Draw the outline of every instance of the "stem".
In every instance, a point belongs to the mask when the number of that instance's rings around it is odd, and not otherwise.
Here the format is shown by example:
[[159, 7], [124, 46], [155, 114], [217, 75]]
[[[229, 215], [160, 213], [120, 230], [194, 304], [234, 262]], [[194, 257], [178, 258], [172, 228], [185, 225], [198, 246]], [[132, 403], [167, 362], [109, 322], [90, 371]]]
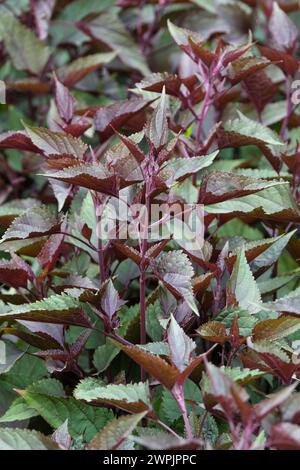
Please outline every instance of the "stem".
[[106, 277], [105, 275], [105, 271], [104, 252], [102, 243], [101, 222], [101, 220], [102, 214], [100, 210], [101, 206], [101, 202], [98, 193], [95, 193], [95, 195], [93, 199], [94, 201], [95, 212], [96, 218], [97, 230], [96, 230], [98, 241], [98, 251], [97, 249], [98, 254], [99, 274], [100, 282], [101, 286], [105, 281]]
[[89, 248], [95, 251], [97, 251], [97, 248], [93, 245], [87, 242], [72, 234], [67, 232], [61, 231], [57, 232], [54, 233], [54, 234], [67, 236], [76, 240], [83, 244]]
[[287, 104], [287, 108], [286, 115], [282, 123], [281, 129], [280, 132], [280, 137], [284, 139], [288, 138], [287, 137], [287, 132], [288, 122], [291, 115], [293, 111], [293, 105], [291, 99], [291, 81], [289, 76], [287, 76], [286, 79], [285, 84], [285, 88]]
[[177, 403], [183, 418], [186, 434], [188, 439], [191, 440], [194, 438], [192, 431], [185, 404], [184, 396], [183, 387], [182, 385], [176, 384], [173, 388], [171, 392], [173, 396]]
[[[146, 331], [146, 289], [145, 266], [145, 259], [148, 246], [148, 238], [149, 220], [150, 198], [150, 191], [151, 183], [146, 176], [145, 194], [146, 216], [146, 226], [142, 228], [141, 235], [142, 233], [142, 238], [140, 241], [141, 260], [139, 268], [140, 268], [140, 344], [145, 344], [147, 336]], [[145, 371], [141, 366], [141, 380], [144, 381], [146, 380], [146, 375]]]
[[180, 436], [167, 425], [163, 422], [161, 420], [157, 419], [156, 423], [160, 425], [160, 426], [171, 434], [175, 437], [179, 439], [180, 439]]

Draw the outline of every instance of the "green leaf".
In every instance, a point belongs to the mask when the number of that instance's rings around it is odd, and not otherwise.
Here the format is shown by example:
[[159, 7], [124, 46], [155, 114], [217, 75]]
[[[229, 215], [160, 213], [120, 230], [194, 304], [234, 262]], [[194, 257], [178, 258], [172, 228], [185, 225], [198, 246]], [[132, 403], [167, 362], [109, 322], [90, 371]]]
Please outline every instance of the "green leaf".
[[165, 91], [165, 87], [164, 87], [159, 101], [150, 119], [149, 124], [147, 130], [148, 136], [150, 140], [156, 149], [161, 148], [167, 141], [168, 133], [167, 110], [166, 96]]
[[278, 145], [282, 146], [284, 145], [282, 141], [278, 135], [273, 131], [260, 123], [258, 121], [254, 121], [248, 118], [239, 111], [237, 109], [238, 118], [225, 122], [224, 127], [225, 131], [231, 133], [254, 139], [265, 144], [274, 145]]
[[39, 432], [35, 431], [31, 431], [23, 429], [18, 429], [0, 428], [0, 450], [59, 450], [59, 448], [50, 438], [45, 436]]
[[132, 432], [141, 420], [148, 413], [146, 412], [136, 414], [127, 416], [123, 416], [108, 423], [94, 438], [87, 447], [90, 450], [111, 450], [118, 449], [122, 443]]
[[48, 298], [28, 304], [20, 306], [12, 306], [11, 311], [8, 313], [0, 314], [0, 321], [13, 320], [20, 320], [37, 321], [45, 323], [66, 324], [86, 327], [90, 327], [90, 321], [86, 314], [83, 312], [81, 304], [75, 299], [65, 294], [60, 295], [53, 295]]
[[231, 325], [236, 315], [237, 315], [240, 334], [242, 336], [248, 336], [252, 334], [253, 327], [258, 321], [255, 315], [251, 314], [248, 310], [243, 310], [240, 308], [231, 308], [229, 309], [224, 309], [220, 314], [215, 317], [215, 321], [219, 321], [225, 324], [226, 328], [230, 328]]
[[254, 194], [243, 196], [213, 204], [206, 205], [205, 209], [208, 213], [217, 214], [230, 214], [235, 217], [237, 213], [252, 213], [257, 217], [263, 219], [269, 217], [274, 220], [298, 221], [300, 215], [299, 210], [291, 193], [289, 183], [281, 181], [265, 189], [260, 190]]
[[172, 185], [181, 181], [187, 177], [200, 171], [201, 170], [210, 166], [218, 155], [219, 150], [208, 155], [201, 156], [188, 158], [179, 158], [170, 160], [163, 166], [158, 174], [158, 176], [164, 180], [168, 187], [171, 187]]
[[144, 75], [148, 75], [150, 72], [145, 60], [130, 34], [122, 22], [116, 14], [107, 12], [102, 14], [101, 14], [88, 23], [80, 25], [79, 26], [84, 32], [96, 40], [107, 45], [107, 46], [115, 51], [122, 62], [132, 68], [140, 71]]
[[19, 349], [13, 344], [12, 343], [1, 340], [0, 347], [1, 354], [0, 359], [1, 357], [0, 366], [0, 375], [9, 372], [14, 365], [24, 354], [24, 352]]
[[36, 75], [40, 74], [44, 68], [50, 56], [50, 49], [45, 44], [36, 37], [34, 33], [20, 23], [5, 7], [1, 6], [0, 13], [0, 38], [4, 41], [5, 47], [10, 56], [15, 67], [19, 70], [26, 70], [31, 72]]
[[23, 396], [27, 404], [38, 412], [49, 425], [56, 429], [62, 425], [67, 419], [70, 434], [73, 438], [82, 437], [85, 442], [89, 442], [99, 430], [101, 430], [105, 425], [113, 416], [111, 411], [107, 409], [95, 408], [79, 401], [71, 397], [65, 398], [49, 395], [32, 391], [25, 391]]
[[148, 383], [144, 383], [142, 382], [133, 384], [121, 385], [123, 384], [115, 385], [116, 384], [105, 385], [99, 380], [89, 378], [81, 381], [77, 386], [74, 392], [75, 399], [82, 400], [87, 402], [102, 403], [115, 406], [134, 413], [145, 411], [151, 409], [150, 394]]
[[109, 366], [116, 356], [119, 354], [120, 350], [116, 345], [108, 341], [105, 344], [100, 346], [95, 350], [93, 358], [93, 362], [96, 368], [99, 373], [105, 371]]
[[240, 308], [247, 309], [249, 312], [254, 313], [260, 310], [261, 306], [261, 299], [260, 292], [249, 266], [245, 255], [244, 248], [239, 253], [236, 260], [228, 285], [228, 290], [229, 294], [233, 296]]
[[191, 353], [195, 350], [196, 346], [195, 342], [185, 334], [184, 330], [180, 327], [173, 316], [172, 314], [168, 331], [168, 341], [170, 352], [171, 360], [174, 365], [182, 372], [189, 365], [191, 358]]
[[17, 397], [19, 398], [15, 399], [9, 408], [6, 412], [0, 419], [0, 423], [5, 423], [17, 421], [21, 421], [29, 419], [35, 416], [38, 416], [38, 413], [32, 408], [30, 408], [22, 397]]

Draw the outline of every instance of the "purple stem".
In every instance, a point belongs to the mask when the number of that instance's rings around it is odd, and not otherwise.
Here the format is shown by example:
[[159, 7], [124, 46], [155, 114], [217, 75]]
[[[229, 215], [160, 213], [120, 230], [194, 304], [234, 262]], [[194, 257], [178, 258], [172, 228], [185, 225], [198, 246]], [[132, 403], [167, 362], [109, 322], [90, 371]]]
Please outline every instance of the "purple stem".
[[286, 115], [282, 123], [281, 129], [280, 132], [280, 137], [285, 140], [287, 139], [287, 132], [288, 122], [291, 115], [293, 111], [293, 106], [291, 98], [292, 98], [291, 89], [291, 81], [289, 76], [286, 77], [285, 86], [287, 104], [287, 108]]
[[186, 433], [187, 439], [192, 440], [194, 436], [193, 435], [185, 404], [183, 386], [176, 383], [171, 392], [173, 396], [177, 403], [183, 418]]

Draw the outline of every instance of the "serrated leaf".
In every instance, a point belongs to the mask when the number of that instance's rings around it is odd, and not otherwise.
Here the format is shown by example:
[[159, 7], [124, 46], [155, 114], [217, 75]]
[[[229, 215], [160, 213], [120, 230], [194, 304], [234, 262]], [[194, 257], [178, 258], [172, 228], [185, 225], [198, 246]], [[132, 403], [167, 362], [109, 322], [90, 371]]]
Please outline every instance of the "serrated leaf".
[[0, 419], [0, 423], [5, 423], [17, 421], [21, 421], [26, 420], [38, 415], [38, 413], [34, 409], [29, 407], [22, 397], [17, 397], [19, 398], [15, 399], [9, 408], [6, 412]]
[[203, 338], [209, 341], [221, 344], [224, 344], [226, 341], [226, 328], [224, 324], [220, 322], [214, 321], [210, 321], [206, 323], [205, 323], [197, 329], [197, 333]]
[[86, 143], [85, 145], [81, 140], [70, 135], [62, 132], [56, 132], [40, 127], [35, 127], [27, 125], [26, 124], [25, 129], [33, 144], [41, 150], [45, 156], [58, 155], [71, 155], [81, 161], [87, 149]]
[[14, 219], [2, 238], [1, 242], [11, 240], [20, 240], [37, 237], [43, 235], [49, 235], [59, 230], [61, 222], [46, 206], [38, 206], [34, 208], [29, 209], [18, 217]]
[[239, 253], [236, 260], [228, 285], [228, 295], [233, 296], [234, 302], [237, 302], [238, 306], [249, 311], [250, 312], [254, 313], [260, 310], [261, 299], [260, 292], [249, 266], [247, 262], [244, 250], [242, 249]]
[[66, 324], [86, 327], [90, 327], [90, 322], [88, 317], [84, 313], [80, 304], [77, 300], [64, 294], [62, 295], [53, 295], [48, 298], [25, 305], [12, 307], [9, 313], [0, 314], [0, 322], [8, 320], [19, 320], [36, 321], [46, 323]]
[[157, 273], [158, 273], [159, 277], [166, 286], [177, 298], [180, 297], [184, 299], [192, 310], [198, 315], [198, 311], [193, 294], [193, 289], [191, 280], [194, 274], [194, 271], [190, 261], [186, 254], [180, 250], [176, 250], [171, 252], [163, 253], [160, 256], [153, 264]]
[[127, 100], [117, 102], [107, 106], [99, 107], [96, 113], [95, 120], [95, 128], [100, 134], [102, 138], [107, 138], [114, 133], [113, 128], [119, 129], [132, 118], [139, 115], [143, 112], [146, 107], [148, 107], [151, 101], [146, 101], [140, 98], [133, 99]]
[[172, 314], [171, 317], [170, 324], [167, 333], [168, 337], [168, 341], [170, 352], [171, 362], [182, 372], [190, 364], [192, 352], [196, 349], [196, 345], [192, 339], [187, 336], [183, 330], [178, 324]]
[[160, 149], [167, 141], [168, 134], [167, 111], [167, 107], [165, 89], [164, 87], [159, 101], [151, 117], [148, 125], [147, 130], [148, 137], [156, 149]]
[[158, 174], [158, 175], [166, 184], [169, 187], [178, 182], [191, 175], [196, 173], [201, 170], [211, 165], [217, 156], [219, 152], [217, 151], [208, 155], [196, 157], [188, 158], [177, 158], [177, 159], [168, 161], [162, 168]]
[[300, 318], [284, 316], [276, 319], [270, 319], [262, 321], [256, 324], [253, 330], [253, 340], [256, 341], [264, 340], [269, 341], [277, 341], [282, 339], [299, 330], [300, 328]]
[[143, 382], [131, 384], [123, 385], [122, 384], [118, 385], [113, 384], [107, 385], [98, 380], [89, 378], [81, 381], [77, 386], [74, 392], [74, 395], [76, 399], [94, 403], [95, 404], [102, 404], [102, 403], [117, 407], [133, 413], [137, 413], [151, 410], [150, 395], [148, 383], [143, 383]]
[[74, 438], [81, 437], [88, 443], [98, 431], [102, 429], [105, 425], [113, 416], [110, 410], [104, 409], [96, 408], [83, 403], [70, 397], [66, 398], [58, 397], [35, 391], [25, 391], [23, 397], [30, 407], [35, 409], [49, 425], [56, 429], [60, 426], [67, 420], [70, 434]]
[[92, 440], [87, 447], [90, 450], [114, 450], [119, 448], [122, 443], [132, 432], [138, 424], [143, 417], [148, 413], [146, 412], [136, 414], [127, 416], [122, 416], [109, 422]]
[[59, 450], [59, 448], [50, 438], [45, 436], [39, 432], [33, 430], [31, 431], [23, 429], [0, 428], [0, 450]]

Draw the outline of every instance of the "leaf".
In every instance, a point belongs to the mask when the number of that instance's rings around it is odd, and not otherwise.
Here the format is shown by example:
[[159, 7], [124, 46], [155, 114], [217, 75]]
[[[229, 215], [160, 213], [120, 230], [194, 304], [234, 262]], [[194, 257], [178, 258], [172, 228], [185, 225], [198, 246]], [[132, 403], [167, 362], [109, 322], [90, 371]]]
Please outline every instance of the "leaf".
[[90, 327], [90, 320], [84, 313], [80, 304], [78, 301], [64, 294], [60, 295], [53, 295], [46, 299], [21, 306], [14, 306], [9, 313], [0, 314], [0, 322], [8, 320], [19, 320], [36, 321], [46, 323], [64, 324], [81, 326], [86, 327]]
[[289, 184], [285, 182], [279, 182], [268, 188], [259, 191], [254, 194], [239, 197], [222, 202], [207, 205], [205, 209], [208, 213], [215, 214], [230, 214], [233, 218], [238, 214], [250, 214], [257, 218], [264, 220], [265, 219], [284, 221], [291, 220], [299, 221], [299, 211], [291, 194]]
[[228, 419], [232, 419], [236, 413], [240, 412], [246, 416], [250, 414], [250, 406], [248, 403], [249, 396], [245, 389], [236, 383], [220, 369], [212, 364], [208, 363], [207, 362], [206, 367], [210, 383], [211, 391], [217, 401], [223, 409]]
[[28, 272], [25, 268], [20, 265], [13, 259], [9, 261], [0, 261], [0, 284], [4, 284], [16, 287], [26, 287], [29, 279]]
[[291, 395], [294, 390], [295, 390], [296, 384], [293, 384], [280, 390], [264, 400], [256, 404], [254, 408], [255, 414], [261, 419], [278, 407], [288, 399]]
[[[90, 164], [83, 164], [62, 170], [58, 171], [49, 171], [42, 175], [56, 180], [90, 189], [107, 194], [116, 196], [118, 195], [117, 182], [118, 175], [116, 175], [110, 170], [105, 167], [100, 163], [92, 163]], [[123, 179], [120, 175], [118, 183], [123, 187], [125, 187], [140, 181], [140, 176], [128, 175], [128, 180], [125, 172], [125, 176]]]
[[0, 149], [15, 149], [34, 152], [37, 153], [41, 153], [40, 149], [36, 147], [26, 133], [22, 131], [11, 131], [0, 134]]
[[299, 302], [300, 296], [300, 288], [298, 288], [287, 295], [283, 297], [272, 302], [268, 302], [264, 303], [264, 308], [269, 310], [283, 313], [297, 316], [300, 315], [300, 306]]
[[156, 356], [140, 348], [133, 345], [129, 346], [118, 343], [118, 346], [133, 360], [141, 366], [150, 374], [163, 385], [168, 389], [172, 389], [178, 379], [180, 374], [177, 368], [169, 364], [165, 360], [158, 356]]
[[4, 42], [6, 50], [8, 51], [15, 67], [19, 70], [27, 70], [36, 75], [40, 74], [44, 68], [50, 56], [50, 49], [41, 41], [28, 29], [19, 22], [9, 10], [2, 6], [1, 8], [0, 23], [0, 37]]
[[118, 292], [115, 288], [111, 280], [110, 279], [106, 286], [105, 290], [101, 299], [101, 307], [102, 309], [109, 318], [111, 320], [125, 302], [125, 301], [121, 300], [119, 296]]
[[66, 450], [70, 450], [70, 448], [72, 443], [72, 439], [68, 431], [68, 420], [66, 420], [63, 424], [56, 429], [52, 436], [52, 440], [58, 444], [61, 449]]
[[114, 450], [119, 448], [122, 443], [132, 432], [136, 427], [140, 421], [148, 413], [146, 412], [136, 414], [127, 416], [122, 416], [109, 422], [93, 439], [88, 445], [87, 448], [90, 450]]
[[0, 423], [7, 423], [11, 422], [27, 420], [38, 415], [38, 414], [34, 409], [29, 407], [26, 403], [22, 397], [17, 397], [13, 402], [9, 408], [6, 412], [0, 419]]
[[1, 354], [0, 371], [0, 375], [9, 372], [17, 361], [24, 355], [24, 352], [17, 348], [16, 346], [9, 342], [4, 342], [2, 341], [0, 347], [1, 345]]
[[203, 169], [208, 167], [212, 164], [219, 152], [217, 151], [208, 155], [196, 157], [188, 158], [179, 158], [172, 160], [170, 160], [163, 166], [157, 176], [164, 180], [168, 187], [171, 187], [172, 185], [181, 181], [187, 177], [198, 172]]
[[11, 240], [21, 240], [29, 238], [33, 238], [42, 235], [49, 235], [59, 230], [61, 223], [53, 213], [49, 211], [49, 209], [44, 206], [37, 206], [24, 212], [19, 217], [15, 218], [3, 236], [1, 242]]
[[74, 97], [70, 94], [68, 89], [57, 79], [56, 75], [54, 75], [55, 93], [55, 101], [57, 109], [61, 118], [67, 123], [71, 121], [74, 113], [74, 109], [75, 101]]
[[97, 408], [85, 404], [71, 397], [67, 398], [56, 397], [41, 393], [29, 391], [25, 391], [23, 396], [29, 406], [37, 411], [49, 425], [56, 429], [62, 425], [68, 419], [68, 427], [70, 434], [73, 438], [82, 437], [87, 443], [91, 440], [99, 430], [101, 430], [110, 419], [112, 419], [112, 414], [110, 410]]
[[224, 324], [216, 321], [210, 321], [206, 323], [205, 323], [196, 330], [199, 335], [203, 338], [209, 341], [221, 344], [223, 345], [226, 341], [226, 328]]
[[105, 371], [109, 366], [114, 359], [119, 353], [120, 349], [110, 342], [106, 342], [106, 344], [100, 346], [95, 350], [93, 358], [93, 362], [96, 368], [99, 373]]
[[194, 271], [190, 261], [186, 254], [180, 250], [176, 250], [171, 252], [163, 253], [160, 256], [153, 264], [154, 269], [159, 277], [169, 290], [177, 297], [183, 298], [187, 303], [194, 313], [198, 315], [198, 311], [193, 294], [193, 290], [191, 280], [194, 274]]
[[247, 145], [261, 143], [270, 145], [281, 146], [283, 145], [283, 143], [279, 136], [273, 131], [259, 123], [248, 118], [239, 111], [237, 109], [238, 118], [225, 122], [224, 127], [224, 131], [227, 133], [232, 134], [235, 139], [239, 137], [241, 141], [240, 145]]
[[271, 445], [279, 450], [300, 450], [300, 426], [295, 424], [286, 422], [281, 422], [283, 423], [278, 423], [272, 426], [270, 430], [270, 439]]
[[44, 128], [34, 127], [26, 125], [25, 127], [27, 133], [34, 145], [40, 149], [45, 156], [58, 155], [71, 155], [81, 161], [88, 147], [79, 139], [71, 136], [71, 135], [60, 132], [54, 132]]
[[254, 342], [262, 340], [271, 341], [277, 341], [288, 336], [293, 333], [300, 329], [300, 319], [293, 317], [284, 316], [279, 318], [274, 319], [270, 319], [262, 321], [256, 324], [253, 330], [253, 338]]
[[114, 132], [113, 128], [119, 129], [125, 124], [133, 117], [142, 115], [143, 111], [150, 105], [151, 101], [146, 101], [140, 98], [136, 98], [128, 100], [120, 101], [110, 105], [97, 108], [95, 119], [95, 128], [99, 133], [102, 138], [107, 138], [111, 136]]
[[116, 53], [100, 53], [96, 54], [92, 54], [84, 57], [80, 57], [69, 64], [62, 67], [57, 70], [57, 75], [59, 79], [64, 85], [68, 87], [72, 87], [82, 80], [87, 76], [103, 66], [109, 63], [116, 57]]
[[296, 26], [293, 22], [288, 16], [280, 7], [277, 2], [274, 2], [271, 17], [270, 16], [268, 27], [271, 34], [272, 45], [274, 46], [274, 49], [284, 50], [290, 52], [295, 48], [296, 42], [299, 36], [299, 32]]
[[113, 13], [106, 12], [101, 14], [89, 22], [87, 23], [80, 23], [76, 25], [85, 33], [95, 40], [107, 46], [115, 51], [122, 62], [130, 67], [139, 71], [144, 75], [149, 74], [149, 69], [145, 61], [145, 60], [130, 34], [121, 21], [118, 16]]
[[32, 13], [33, 13], [37, 30], [39, 39], [44, 40], [47, 38], [51, 17], [55, 6], [56, 0], [38, 0], [32, 3]]
[[168, 334], [168, 342], [170, 350], [170, 356], [173, 364], [182, 372], [189, 365], [191, 358], [191, 353], [195, 350], [196, 346], [193, 340], [187, 336], [183, 330], [178, 324], [172, 314], [170, 322], [167, 334]]
[[261, 307], [261, 297], [259, 289], [247, 262], [244, 249], [241, 249], [238, 255], [229, 281], [227, 291], [227, 297], [230, 301], [231, 296], [240, 308], [245, 309], [252, 313], [259, 311]]
[[146, 127], [149, 140], [153, 144], [155, 149], [159, 149], [166, 144], [168, 135], [167, 109], [166, 96], [165, 92], [165, 88], [163, 88], [160, 99], [151, 117], [147, 129]]
[[58, 446], [48, 437], [45, 436], [39, 432], [32, 430], [4, 428], [0, 428], [0, 450], [59, 450]]
[[115, 406], [123, 410], [134, 413], [139, 413], [152, 410], [151, 409], [149, 385], [143, 382], [124, 385], [120, 384], [118, 385], [112, 384], [106, 385], [102, 382], [95, 379], [89, 378], [81, 381], [77, 386], [74, 392], [74, 395], [77, 400], [83, 400], [87, 402], [91, 402], [94, 404], [106, 404], [111, 406]]

